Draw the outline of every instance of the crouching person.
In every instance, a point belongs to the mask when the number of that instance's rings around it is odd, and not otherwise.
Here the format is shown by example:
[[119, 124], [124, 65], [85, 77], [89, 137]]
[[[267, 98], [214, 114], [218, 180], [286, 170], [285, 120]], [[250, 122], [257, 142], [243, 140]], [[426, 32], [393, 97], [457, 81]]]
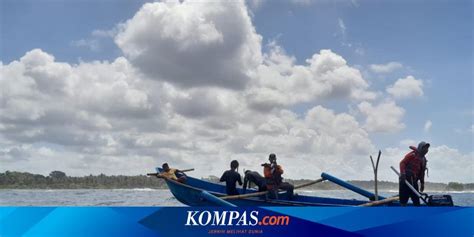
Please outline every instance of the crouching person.
[[250, 188], [251, 184], [252, 183], [254, 183], [258, 188], [259, 192], [268, 190], [267, 189], [265, 179], [265, 178], [261, 176], [258, 172], [249, 170], [246, 170], [245, 172], [243, 188], [243, 193], [246, 193], [247, 188]]

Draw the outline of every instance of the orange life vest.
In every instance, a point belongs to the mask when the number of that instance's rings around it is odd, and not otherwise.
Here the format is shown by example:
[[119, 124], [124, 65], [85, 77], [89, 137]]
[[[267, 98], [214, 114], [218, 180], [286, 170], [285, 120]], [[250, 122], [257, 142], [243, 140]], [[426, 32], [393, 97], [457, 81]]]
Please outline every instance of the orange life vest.
[[[267, 165], [269, 166], [264, 166], [264, 171], [263, 169], [264, 177], [268, 179], [274, 178], [273, 177], [272, 170], [271, 166]], [[281, 166], [279, 165], [277, 165], [276, 168], [275, 173], [280, 174], [278, 175], [282, 175], [284, 171], [283, 170]]]

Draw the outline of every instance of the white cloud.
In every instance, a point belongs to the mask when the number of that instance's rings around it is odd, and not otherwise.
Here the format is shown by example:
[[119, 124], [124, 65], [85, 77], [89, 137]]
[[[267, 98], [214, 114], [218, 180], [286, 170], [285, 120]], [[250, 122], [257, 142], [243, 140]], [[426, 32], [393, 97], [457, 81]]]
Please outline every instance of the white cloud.
[[340, 30], [343, 37], [344, 39], [346, 36], [346, 27], [344, 21], [340, 18], [338, 18], [338, 25]]
[[388, 87], [387, 87], [386, 91], [394, 97], [394, 98], [399, 99], [403, 99], [423, 96], [424, 92], [423, 91], [423, 81], [417, 79], [412, 76], [408, 76], [405, 78], [401, 78], [397, 80], [394, 84]]
[[186, 1], [182, 3], [170, 3], [158, 2], [145, 4], [133, 17], [125, 23], [115, 39], [117, 44], [134, 65], [153, 79], [163, 80], [186, 88], [208, 86], [218, 86], [226, 88], [243, 89], [249, 81], [252, 74], [261, 62], [261, 36], [256, 33], [244, 3], [240, 1], [204, 3]]
[[322, 50], [306, 60], [307, 65], [299, 65], [295, 64], [295, 58], [287, 55], [282, 48], [274, 43], [270, 44], [270, 51], [264, 55], [264, 63], [260, 65], [257, 71], [257, 78], [259, 79], [254, 82], [254, 86], [247, 91], [247, 100], [252, 108], [263, 111], [268, 111], [274, 108], [279, 108], [299, 103], [339, 98], [354, 100], [371, 100], [375, 98], [376, 94], [368, 89], [369, 85], [364, 79], [360, 71], [354, 67], [350, 67], [344, 59], [330, 50]]
[[424, 130], [425, 132], [429, 132], [430, 131], [432, 126], [432, 122], [431, 120], [427, 120], [424, 125]]
[[415, 140], [411, 139], [405, 139], [401, 141], [400, 141], [399, 145], [402, 147], [416, 146], [416, 144], [418, 144]]
[[368, 102], [363, 102], [358, 105], [359, 110], [366, 118], [364, 127], [369, 131], [374, 132], [397, 132], [405, 128], [405, 124], [401, 122], [402, 119], [405, 113], [405, 110], [397, 105], [394, 101], [385, 101], [375, 106]]
[[71, 41], [69, 45], [80, 48], [85, 48], [93, 52], [100, 52], [104, 46], [105, 44], [105, 39], [109, 39], [109, 40], [114, 38], [118, 31], [118, 27], [115, 27], [109, 30], [101, 30], [99, 29], [92, 31], [89, 37]]
[[[431, 144], [428, 154], [426, 156], [428, 161], [429, 177], [425, 177], [426, 182], [441, 182], [445, 183], [453, 181], [456, 182], [474, 182], [474, 177], [472, 174], [474, 166], [473, 158], [474, 154], [473, 152], [463, 153], [457, 149], [449, 147], [445, 145], [437, 145]], [[410, 150], [407, 146], [401, 146], [399, 147], [387, 148], [382, 154], [381, 160], [387, 167], [391, 166], [398, 167], [399, 163]], [[379, 172], [380, 179], [385, 180], [396, 180], [396, 177], [390, 169], [381, 169]], [[417, 143], [413, 143], [409, 145], [417, 146]]]
[[91, 35], [94, 37], [101, 38], [114, 38], [117, 34], [119, 30], [117, 27], [114, 27], [114, 28], [107, 30], [95, 29], [97, 30], [92, 31]]
[[21, 143], [49, 142], [54, 144], [71, 145], [82, 145], [86, 144], [99, 145], [103, 142], [101, 130], [115, 129], [120, 130], [124, 119], [130, 119], [127, 123], [132, 122], [136, 119], [143, 120], [152, 117], [157, 120], [161, 113], [157, 101], [153, 100], [147, 87], [141, 83], [134, 70], [124, 58], [117, 58], [113, 63], [103, 62], [81, 63], [77, 65], [70, 65], [66, 63], [56, 62], [53, 56], [46, 53], [39, 49], [35, 49], [25, 54], [19, 61], [15, 61], [1, 67], [0, 74], [0, 86], [5, 89], [2, 93], [0, 111], [0, 121], [2, 125], [2, 135], [10, 140]]
[[370, 70], [376, 73], [384, 74], [392, 72], [399, 69], [403, 68], [403, 66], [401, 63], [397, 62], [390, 62], [386, 64], [372, 64], [369, 66]]
[[71, 45], [77, 47], [84, 47], [92, 51], [99, 51], [100, 49], [100, 44], [98, 40], [94, 39], [81, 39], [77, 40], [71, 41]]
[[[258, 170], [270, 152], [276, 152], [285, 168], [285, 177], [298, 178], [317, 178], [320, 172], [326, 171], [346, 179], [371, 179], [371, 169], [368, 154], [377, 152], [367, 132], [395, 132], [405, 127], [401, 121], [405, 111], [392, 100], [373, 105], [376, 95], [358, 69], [352, 66], [341, 56], [329, 50], [320, 50], [302, 64], [273, 42], [267, 52], [261, 53], [260, 36], [256, 33], [243, 3], [237, 2], [230, 4], [217, 3], [204, 9], [201, 3], [159, 3], [147, 4], [129, 21], [125, 24], [115, 39], [126, 55], [111, 61], [96, 61], [73, 64], [59, 62], [51, 55], [39, 49], [31, 50], [18, 60], [6, 64], [0, 63], [0, 154], [1, 170], [16, 170], [47, 174], [52, 170], [62, 170], [71, 175], [99, 174], [144, 174], [165, 161], [178, 168], [196, 168], [195, 176], [219, 175], [232, 159], [240, 159], [242, 168]], [[319, 104], [336, 99], [343, 103], [359, 103], [358, 110], [366, 117], [363, 125], [350, 113], [334, 111]], [[110, 37], [116, 33], [95, 31], [93, 37]], [[306, 103], [305, 107], [296, 113], [294, 105]], [[167, 67], [167, 60], [177, 67]], [[198, 73], [196, 77], [181, 77]]]
[[[194, 167], [200, 170], [196, 175], [215, 174], [227, 167], [229, 158], [240, 157], [250, 168], [255, 169], [255, 162], [263, 162], [270, 151], [278, 153], [284, 160], [289, 177], [297, 177], [299, 168], [290, 162], [310, 162], [315, 158], [320, 165], [317, 170], [330, 169], [337, 174], [341, 171], [334, 164], [339, 163], [348, 169], [356, 168], [358, 158], [374, 149], [367, 133], [350, 114], [338, 113], [318, 105], [307, 111], [305, 117], [300, 117], [284, 108], [275, 108], [270, 112], [256, 114], [246, 102], [247, 92], [210, 87], [184, 89], [165, 82], [150, 80], [143, 76], [124, 58], [120, 57], [112, 62], [83, 62], [73, 65], [56, 61], [52, 55], [37, 49], [29, 52], [19, 60], [2, 66], [0, 72], [0, 85], [8, 90], [2, 96], [0, 119], [1, 140], [8, 141], [0, 155], [0, 159], [9, 164], [3, 169], [20, 170], [47, 174], [53, 169], [65, 170], [68, 174], [78, 175], [91, 173], [130, 174], [142, 173], [166, 160], [178, 167]], [[286, 67], [296, 71], [301, 67], [307, 73], [323, 77], [310, 79], [322, 84], [327, 83], [328, 93], [319, 96], [339, 96], [332, 93], [332, 87], [339, 88], [338, 75], [347, 75], [342, 80], [361, 85], [363, 89], [367, 86], [356, 70], [349, 68], [341, 57], [329, 51], [325, 51], [312, 58], [307, 66], [297, 66], [292, 63], [285, 64], [287, 56], [282, 58], [275, 69], [282, 70]], [[260, 81], [254, 81], [255, 85], [270, 89], [275, 82], [264, 84]], [[306, 93], [303, 87], [295, 86], [288, 89], [296, 89], [300, 93]], [[350, 98], [353, 90], [349, 88], [343, 92]], [[285, 92], [285, 98], [290, 98], [291, 93]], [[133, 167], [127, 168], [130, 162], [134, 163]], [[28, 144], [27, 148], [17, 145]], [[43, 143], [41, 151], [37, 146]], [[114, 169], [109, 168], [112, 161]]]
[[265, 0], [246, 0], [247, 5], [248, 5], [251, 10], [257, 10], [267, 1]]

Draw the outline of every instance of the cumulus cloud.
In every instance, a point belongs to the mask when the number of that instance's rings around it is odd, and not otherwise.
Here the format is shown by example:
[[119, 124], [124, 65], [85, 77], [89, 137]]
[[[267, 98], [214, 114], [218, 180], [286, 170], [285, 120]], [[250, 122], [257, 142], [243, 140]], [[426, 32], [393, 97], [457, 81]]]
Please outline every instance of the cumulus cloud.
[[246, 0], [247, 5], [248, 5], [251, 10], [257, 10], [267, 1], [265, 0]]
[[385, 101], [380, 103], [376, 105], [364, 101], [358, 105], [359, 111], [366, 117], [364, 126], [368, 131], [375, 132], [397, 132], [405, 128], [405, 124], [401, 121], [405, 113], [405, 109], [399, 106], [393, 101]]
[[102, 30], [98, 29], [91, 32], [90, 36], [85, 38], [80, 39], [71, 41], [69, 45], [80, 48], [85, 48], [93, 52], [98, 52], [102, 51], [105, 45], [104, 39], [109, 39], [109, 40], [114, 38], [118, 31], [117, 27], [112, 28], [114, 29], [106, 30]]
[[322, 50], [306, 60], [307, 65], [299, 65], [295, 63], [295, 58], [287, 55], [282, 48], [274, 42], [270, 44], [270, 51], [264, 55], [264, 63], [260, 65], [257, 71], [258, 79], [254, 82], [254, 86], [247, 91], [246, 96], [248, 102], [252, 108], [262, 111], [268, 111], [274, 108], [279, 108], [304, 102], [319, 101], [330, 99], [371, 100], [375, 98], [376, 94], [368, 89], [369, 85], [364, 79], [358, 69], [349, 66], [344, 58], [330, 50]]
[[399, 69], [403, 68], [403, 66], [401, 63], [397, 62], [388, 62], [390, 63], [382, 64], [371, 64], [369, 67], [372, 72], [383, 74], [389, 73]]
[[[375, 104], [376, 95], [359, 70], [351, 65], [340, 55], [330, 50], [320, 50], [300, 64], [275, 43], [271, 43], [268, 51], [261, 52], [261, 38], [255, 31], [243, 2], [228, 3], [179, 3], [147, 3], [128, 21], [116, 31], [94, 31], [93, 37], [113, 37], [125, 55], [112, 61], [95, 61], [73, 64], [57, 61], [54, 56], [39, 49], [31, 50], [19, 59], [0, 66], [0, 169], [7, 169], [47, 174], [52, 170], [62, 170], [71, 175], [99, 174], [144, 174], [165, 161], [178, 168], [196, 168], [195, 176], [218, 175], [232, 159], [238, 159], [245, 169], [260, 169], [258, 163], [266, 161], [270, 152], [277, 153], [285, 170], [285, 176], [292, 178], [317, 178], [320, 172], [326, 171], [348, 179], [367, 179], [372, 177], [367, 155], [377, 151], [370, 139], [369, 132], [395, 132], [406, 126], [401, 122], [405, 111], [390, 99]], [[361, 123], [354, 114], [334, 110], [320, 105], [331, 100], [349, 104], [358, 103], [358, 109], [366, 120]], [[295, 105], [306, 103], [304, 109], [295, 109]], [[451, 154], [456, 155], [456, 151], [444, 149]]]
[[163, 80], [186, 88], [208, 86], [218, 86], [226, 88], [241, 89], [245, 87], [254, 71], [261, 61], [261, 36], [257, 34], [252, 24], [244, 3], [240, 1], [204, 3], [183, 1], [185, 2], [163, 2], [147, 3], [136, 13], [134, 17], [125, 23], [115, 39], [117, 44], [126, 56], [134, 65], [153, 79]]
[[331, 110], [317, 105], [308, 111], [303, 119], [298, 119], [297, 115], [289, 111], [284, 110], [280, 111], [278, 117], [270, 116], [267, 120], [256, 126], [258, 134], [252, 138], [246, 148], [254, 152], [268, 152], [269, 150], [299, 153], [315, 153], [319, 155], [340, 154], [340, 155], [357, 154], [363, 154], [373, 148], [367, 133], [361, 127], [354, 117], [345, 113], [337, 114]]
[[[306, 112], [303, 118], [285, 108], [278, 108], [257, 115], [245, 98], [249, 93], [216, 87], [182, 88], [171, 83], [146, 79], [126, 58], [120, 57], [112, 62], [82, 62], [76, 65], [56, 61], [53, 56], [39, 49], [35, 49], [25, 54], [21, 59], [2, 66], [0, 72], [0, 85], [7, 90], [1, 96], [0, 131], [5, 142], [0, 158], [5, 163], [9, 164], [3, 168], [48, 173], [53, 167], [76, 175], [92, 173], [141, 173], [162, 162], [169, 161], [179, 167], [194, 167], [201, 170], [196, 174], [206, 174], [218, 172], [226, 167], [229, 159], [239, 157], [251, 168], [271, 151], [288, 158], [287, 174], [297, 178], [299, 169], [291, 161], [299, 162], [316, 160], [323, 165], [317, 168], [338, 170], [332, 163], [342, 163], [350, 169], [358, 165], [357, 158], [374, 149], [367, 133], [353, 116], [345, 113], [338, 113], [321, 106], [316, 106]], [[314, 73], [324, 78], [328, 74], [338, 74], [338, 69], [354, 73], [354, 78], [346, 77], [366, 87], [356, 71], [348, 67], [343, 58], [328, 51], [317, 56], [306, 66], [305, 71]], [[255, 85], [271, 87], [273, 82], [267, 85], [255, 80]], [[337, 82], [324, 82], [331, 86], [338, 87]], [[351, 89], [343, 90], [350, 99]], [[127, 169], [128, 162], [134, 162], [133, 168]], [[289, 63], [289, 68], [294, 70], [295, 64]], [[106, 166], [113, 162], [115, 169]], [[283, 60], [278, 67], [283, 71]], [[217, 161], [210, 165], [206, 165], [210, 160]], [[290, 98], [290, 94], [286, 91], [285, 98]], [[39, 155], [38, 143], [43, 152]], [[303, 88], [298, 88], [301, 93], [305, 92]]]
[[415, 78], [416, 77], [410, 76], [405, 77], [407, 78], [401, 78], [396, 81], [393, 85], [387, 87], [386, 91], [394, 97], [394, 98], [399, 99], [404, 99], [423, 96], [423, 81]]
[[54, 144], [73, 145], [99, 145], [105, 142], [103, 135], [99, 131], [113, 128], [119, 130], [123, 119], [129, 119], [131, 123], [134, 119], [142, 120], [148, 117], [156, 117], [160, 115], [160, 111], [156, 101], [152, 100], [145, 86], [141, 85], [134, 70], [125, 58], [117, 58], [113, 63], [103, 62], [81, 63], [77, 65], [70, 65], [66, 63], [56, 62], [53, 56], [39, 49], [35, 49], [25, 54], [21, 59], [2, 66], [0, 72], [0, 82], [2, 89], [0, 113], [1, 130], [4, 137], [20, 143], [49, 142]]
[[[425, 177], [425, 180], [429, 182], [442, 182], [444, 183], [453, 181], [456, 182], [474, 182], [474, 177], [472, 173], [474, 167], [473, 162], [474, 153], [472, 152], [464, 153], [454, 148], [444, 145], [436, 145], [432, 144], [426, 157], [428, 161], [427, 166], [429, 170], [429, 177]], [[407, 146], [403, 146], [386, 148], [382, 155], [383, 162], [389, 166], [399, 167], [399, 163], [410, 150]], [[396, 180], [396, 178], [390, 169], [383, 169], [379, 171], [379, 177], [384, 180]], [[413, 143], [409, 145], [417, 146], [417, 143]]]

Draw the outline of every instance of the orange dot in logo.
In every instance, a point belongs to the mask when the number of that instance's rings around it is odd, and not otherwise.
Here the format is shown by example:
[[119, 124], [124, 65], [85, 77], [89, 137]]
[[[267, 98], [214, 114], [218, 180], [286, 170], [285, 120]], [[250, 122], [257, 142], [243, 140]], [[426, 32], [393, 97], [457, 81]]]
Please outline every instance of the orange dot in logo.
[[262, 225], [262, 222], [258, 222], [258, 225]]

